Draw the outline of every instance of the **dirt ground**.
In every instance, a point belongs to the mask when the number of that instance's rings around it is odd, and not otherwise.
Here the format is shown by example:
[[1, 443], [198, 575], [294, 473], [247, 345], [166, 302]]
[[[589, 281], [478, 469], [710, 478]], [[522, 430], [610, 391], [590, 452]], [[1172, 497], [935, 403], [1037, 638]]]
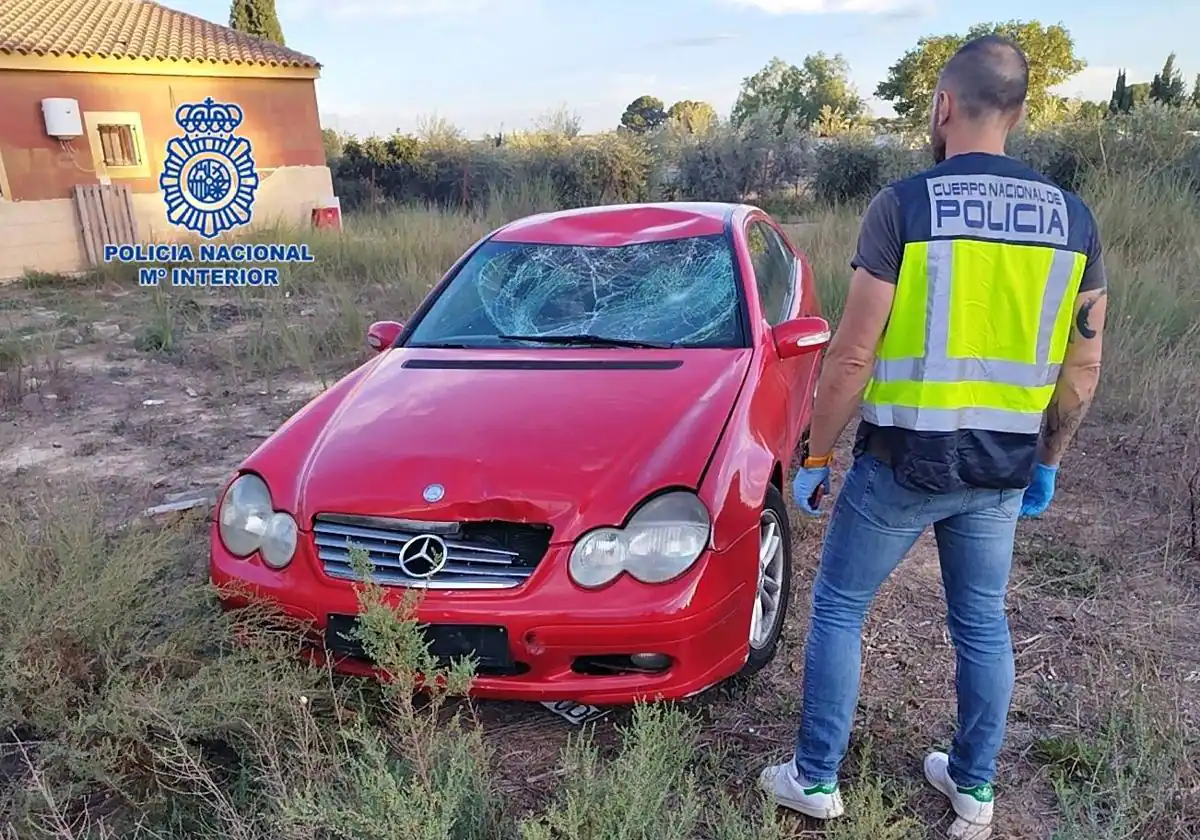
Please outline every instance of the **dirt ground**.
[[[1119, 475], [1121, 435], [1090, 423], [1064, 467], [1059, 495], [1045, 519], [1021, 524], [1009, 611], [1019, 674], [998, 788], [997, 838], [1047, 838], [1060, 812], [1050, 780], [1055, 761], [1047, 744], [1099, 744], [1109, 713], [1147, 699], [1155, 719], [1172, 719], [1192, 733], [1200, 719], [1200, 621], [1196, 605], [1200, 571], [1180, 560], [1161, 512], [1126, 494], [1135, 477]], [[266, 435], [323, 388], [317, 379], [284, 373], [265, 379], [215, 362], [209, 349], [239, 327], [234, 322], [171, 353], [145, 351], [145, 303], [138, 290], [96, 290], [86, 303], [10, 286], [0, 289], [0, 361], [6, 360], [0, 404], [0, 482], [18, 491], [44, 483], [94, 482], [111, 500], [114, 519], [133, 515], [149, 506], [198, 497], [206, 500]], [[929, 825], [930, 837], [941, 836], [951, 819], [943, 800], [919, 782], [924, 751], [948, 743], [954, 722], [953, 653], [946, 631], [936, 549], [926, 536], [880, 595], [864, 638], [864, 677], [848, 779], [862, 762], [900, 787], [909, 808]], [[744, 693], [719, 689], [691, 702], [706, 720], [705, 741], [747, 793], [761, 765], [788, 755], [798, 717], [803, 634], [822, 525], [794, 519], [796, 551], [793, 602], [784, 643], [776, 660]], [[530, 808], [544, 801], [554, 784], [560, 751], [573, 727], [536, 704], [483, 703], [479, 709], [489, 739], [497, 748], [505, 793]], [[1199, 774], [1179, 781], [1188, 808], [1200, 802]], [[626, 714], [614, 711], [598, 727], [607, 739]], [[798, 832], [816, 828], [797, 821]]]

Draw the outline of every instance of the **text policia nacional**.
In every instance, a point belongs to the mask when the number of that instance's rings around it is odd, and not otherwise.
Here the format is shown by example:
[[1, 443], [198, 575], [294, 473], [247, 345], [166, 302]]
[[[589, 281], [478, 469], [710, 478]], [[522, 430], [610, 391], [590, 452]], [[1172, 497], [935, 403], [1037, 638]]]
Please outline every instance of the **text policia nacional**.
[[159, 243], [143, 244], [104, 245], [104, 259], [106, 263], [139, 265], [139, 286], [158, 286], [169, 278], [171, 286], [230, 287], [267, 287], [279, 285], [280, 271], [278, 264], [315, 262], [307, 243], [254, 243], [212, 244]]

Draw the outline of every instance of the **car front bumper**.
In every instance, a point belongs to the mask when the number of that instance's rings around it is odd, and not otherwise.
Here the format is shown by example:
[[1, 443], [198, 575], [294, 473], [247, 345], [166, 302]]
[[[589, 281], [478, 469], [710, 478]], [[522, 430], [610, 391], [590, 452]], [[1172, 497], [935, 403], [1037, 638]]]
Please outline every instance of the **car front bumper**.
[[[477, 673], [471, 692], [476, 697], [536, 701], [570, 700], [598, 705], [622, 705], [643, 700], [688, 698], [737, 673], [747, 659], [749, 625], [757, 572], [758, 534], [751, 530], [722, 552], [707, 551], [683, 577], [665, 584], [645, 585], [625, 575], [603, 589], [588, 592], [571, 583], [566, 570], [570, 546], [552, 545], [532, 576], [518, 588], [498, 590], [426, 590], [418, 603], [416, 618], [423, 624], [504, 626], [510, 654], [521, 670], [506, 674]], [[327, 576], [315, 554], [311, 534], [302, 532], [296, 556], [286, 570], [274, 571], [255, 558], [235, 558], [223, 548], [214, 523], [211, 534], [210, 572], [213, 583], [224, 589], [230, 585], [276, 603], [291, 617], [309, 622], [322, 638], [329, 627], [360, 612], [353, 584]], [[672, 663], [662, 672], [580, 674], [575, 667], [581, 659], [636, 653], [666, 654]], [[378, 677], [378, 672], [364, 657], [330, 656], [332, 666], [344, 673]], [[242, 596], [227, 596], [223, 603], [228, 609], [246, 603]], [[321, 662], [335, 645], [324, 645], [313, 654]], [[388, 587], [398, 607], [406, 590]]]

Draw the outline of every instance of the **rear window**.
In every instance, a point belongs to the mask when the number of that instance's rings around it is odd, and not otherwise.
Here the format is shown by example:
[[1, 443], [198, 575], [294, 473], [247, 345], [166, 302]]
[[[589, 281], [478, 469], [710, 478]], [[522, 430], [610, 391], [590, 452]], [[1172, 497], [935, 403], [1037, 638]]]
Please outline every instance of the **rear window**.
[[584, 334], [613, 339], [673, 344], [686, 347], [729, 347], [742, 345], [740, 299], [731, 248], [723, 235], [717, 235], [608, 247], [489, 242], [476, 251], [424, 315], [406, 342], [407, 346], [434, 346], [450, 344], [504, 348], [518, 343], [498, 337], [502, 335], [566, 336]]

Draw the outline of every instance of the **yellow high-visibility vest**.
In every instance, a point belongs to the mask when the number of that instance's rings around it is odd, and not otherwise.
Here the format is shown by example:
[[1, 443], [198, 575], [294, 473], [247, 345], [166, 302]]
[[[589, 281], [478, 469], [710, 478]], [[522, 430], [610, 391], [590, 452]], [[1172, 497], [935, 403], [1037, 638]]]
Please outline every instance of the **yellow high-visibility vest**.
[[895, 186], [904, 216], [904, 249], [892, 310], [863, 399], [862, 418], [870, 423], [922, 432], [950, 432], [967, 429], [1037, 435], [1066, 353], [1075, 301], [1087, 261], [1085, 244], [1092, 220], [1076, 199], [1048, 183], [994, 172], [945, 172], [947, 164]]

